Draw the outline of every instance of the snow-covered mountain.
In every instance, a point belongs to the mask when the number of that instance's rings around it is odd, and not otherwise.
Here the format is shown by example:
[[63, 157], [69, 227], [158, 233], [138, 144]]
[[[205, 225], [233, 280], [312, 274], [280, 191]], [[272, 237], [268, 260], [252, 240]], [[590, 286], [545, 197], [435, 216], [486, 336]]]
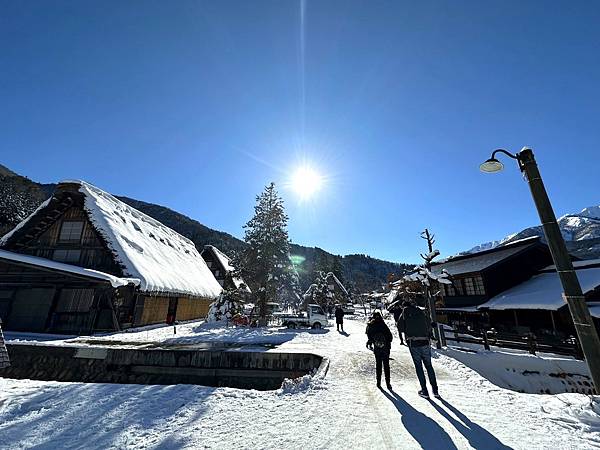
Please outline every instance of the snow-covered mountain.
[[[600, 257], [600, 206], [593, 206], [582, 209], [582, 211], [576, 214], [568, 214], [563, 216], [558, 219], [558, 223], [562, 234], [570, 250], [578, 256], [585, 258], [594, 257]], [[517, 233], [512, 234], [500, 240], [492, 241], [478, 245], [464, 253], [474, 253], [486, 250], [518, 240], [533, 236], [540, 236], [544, 239], [543, 229], [541, 225], [527, 228]]]

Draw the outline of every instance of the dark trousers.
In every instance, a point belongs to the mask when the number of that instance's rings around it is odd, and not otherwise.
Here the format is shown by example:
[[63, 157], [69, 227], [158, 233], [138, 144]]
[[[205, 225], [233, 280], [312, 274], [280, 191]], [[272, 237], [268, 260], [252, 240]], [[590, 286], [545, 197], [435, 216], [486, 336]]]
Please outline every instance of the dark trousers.
[[401, 345], [404, 344], [403, 336], [401, 330], [400, 332], [400, 327], [397, 326], [399, 338], [400, 339], [400, 343]]
[[381, 384], [382, 369], [382, 365], [385, 376], [385, 379], [388, 384], [390, 381], [390, 367], [389, 363], [390, 351], [389, 349], [383, 349], [381, 350], [376, 350], [374, 351], [376, 362], [376, 370], [377, 384]]
[[340, 331], [340, 327], [342, 332], [344, 331], [343, 326], [343, 320], [339, 321], [336, 321], [337, 329], [337, 331]]
[[426, 345], [414, 346], [409, 341], [409, 350], [415, 366], [417, 376], [422, 390], [427, 390], [423, 366], [425, 367], [433, 393], [438, 393], [438, 388], [435, 373], [431, 361], [431, 349], [428, 342]]

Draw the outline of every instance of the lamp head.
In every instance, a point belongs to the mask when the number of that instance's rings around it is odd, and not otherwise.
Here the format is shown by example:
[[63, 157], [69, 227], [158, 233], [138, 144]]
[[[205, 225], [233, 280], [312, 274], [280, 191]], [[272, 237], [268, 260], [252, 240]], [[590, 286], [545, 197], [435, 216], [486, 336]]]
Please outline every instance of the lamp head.
[[493, 157], [483, 162], [480, 166], [480, 170], [485, 173], [495, 173], [500, 171], [503, 170], [504, 166], [500, 161]]

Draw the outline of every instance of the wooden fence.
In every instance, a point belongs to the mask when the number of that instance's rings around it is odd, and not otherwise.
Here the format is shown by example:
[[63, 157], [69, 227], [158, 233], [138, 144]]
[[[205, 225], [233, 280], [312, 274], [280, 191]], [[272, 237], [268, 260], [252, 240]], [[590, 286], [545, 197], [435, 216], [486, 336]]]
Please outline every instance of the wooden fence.
[[583, 359], [583, 355], [579, 343], [575, 337], [570, 337], [563, 340], [546, 338], [537, 336], [533, 333], [529, 333], [525, 335], [506, 333], [500, 333], [493, 330], [484, 330], [478, 333], [474, 332], [470, 332], [466, 335], [456, 330], [450, 330], [440, 327], [441, 331], [440, 335], [442, 342], [442, 346], [446, 346], [448, 342], [477, 344], [483, 346], [485, 350], [490, 350], [490, 346], [511, 349], [524, 350], [534, 355], [539, 352], [571, 356], [579, 359]]

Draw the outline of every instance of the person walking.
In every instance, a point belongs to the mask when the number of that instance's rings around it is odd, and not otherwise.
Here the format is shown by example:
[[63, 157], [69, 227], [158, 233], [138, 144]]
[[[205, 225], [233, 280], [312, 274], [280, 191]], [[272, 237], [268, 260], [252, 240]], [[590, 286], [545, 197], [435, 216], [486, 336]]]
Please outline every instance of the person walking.
[[368, 339], [366, 346], [374, 352], [376, 363], [376, 371], [377, 387], [381, 388], [382, 365], [388, 390], [393, 390], [390, 380], [390, 367], [389, 362], [391, 343], [393, 339], [393, 335], [384, 320], [379, 309], [376, 309], [372, 315], [372, 319], [368, 322], [366, 332]]
[[336, 321], [337, 331], [340, 332], [340, 327], [342, 333], [344, 332], [343, 325], [343, 320], [345, 313], [340, 304], [336, 305], [335, 313], [335, 317]]
[[404, 342], [402, 333], [397, 325], [403, 310], [403, 302], [400, 302], [400, 300], [397, 300], [395, 305], [393, 309], [394, 322], [396, 323], [398, 329], [398, 333], [400, 341], [400, 345], [404, 345]]
[[423, 365], [427, 372], [433, 395], [439, 399], [438, 387], [436, 377], [431, 360], [431, 349], [430, 345], [431, 329], [431, 324], [429, 318], [423, 309], [419, 308], [414, 302], [408, 302], [404, 308], [397, 324], [399, 331], [404, 333], [406, 342], [410, 352], [421, 388], [418, 394], [424, 398], [429, 398]]

